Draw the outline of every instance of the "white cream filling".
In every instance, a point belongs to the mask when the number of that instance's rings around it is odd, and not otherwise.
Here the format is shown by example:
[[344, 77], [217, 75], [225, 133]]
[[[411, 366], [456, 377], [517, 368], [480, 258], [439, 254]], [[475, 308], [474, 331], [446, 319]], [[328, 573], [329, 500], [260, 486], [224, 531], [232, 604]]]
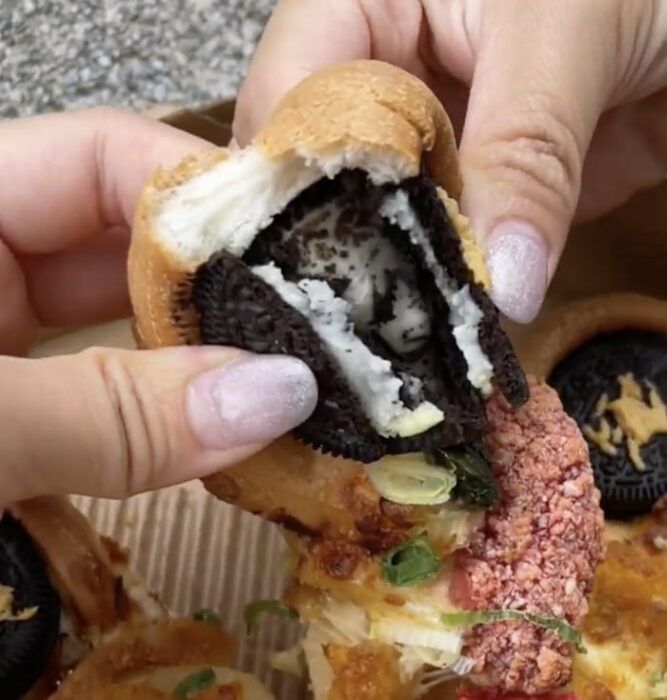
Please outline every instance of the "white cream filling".
[[252, 674], [227, 667], [212, 666], [207, 664], [164, 667], [158, 668], [148, 673], [133, 677], [127, 684], [132, 685], [146, 685], [171, 697], [179, 683], [192, 674], [199, 672], [204, 668], [211, 668], [215, 677], [214, 682], [215, 686], [221, 686], [239, 684], [243, 700], [275, 700], [275, 696]]
[[249, 147], [165, 193], [165, 201], [157, 210], [155, 226], [165, 242], [180, 258], [193, 265], [200, 264], [222, 249], [238, 257], [243, 255], [259, 231], [269, 225], [274, 216], [302, 191], [322, 177], [323, 173], [316, 165], [307, 165], [298, 158], [270, 162], [255, 147]]
[[[163, 193], [163, 201], [157, 208], [154, 226], [160, 233], [162, 243], [189, 266], [196, 267], [221, 249], [241, 258], [259, 232], [301, 192], [324, 176], [333, 177], [343, 169], [363, 164], [363, 151], [346, 152], [330, 159], [301, 154], [275, 161], [268, 160], [256, 147], [248, 147], [202, 173]], [[438, 263], [429, 240], [412, 210], [406, 193], [399, 190], [386, 198], [380, 213], [409, 234], [412, 242], [421, 247], [438, 286], [450, 306], [450, 323], [457, 344], [466, 359], [468, 380], [485, 395], [490, 394], [493, 369], [479, 342], [479, 324], [482, 314], [466, 287], [459, 290]], [[351, 275], [352, 282], [346, 296], [353, 300], [353, 319], [359, 323], [367, 316], [370, 281], [361, 274]], [[404, 421], [389, 429], [396, 434], [418, 434], [422, 422], [437, 421], [433, 404], [424, 404], [414, 411], [401, 414]], [[383, 325], [381, 332], [390, 344], [407, 345], [399, 336], [406, 324], [401, 314], [400, 319]], [[400, 296], [399, 301], [411, 315], [409, 326], [419, 330], [425, 322], [423, 311], [408, 297]], [[375, 184], [397, 180], [398, 163], [386, 164], [368, 175]]]
[[285, 206], [310, 185], [323, 177], [333, 178], [344, 169], [364, 168], [372, 182], [377, 185], [389, 182], [397, 182], [411, 175], [406, 161], [388, 154], [382, 161], [370, 160], [366, 148], [340, 149], [337, 144], [336, 150], [329, 153], [312, 154], [304, 150], [278, 160], [268, 160], [257, 147], [249, 146], [209, 169], [164, 192], [162, 204], [157, 208], [154, 229], [160, 232], [161, 243], [191, 267], [200, 264], [222, 249], [238, 257], [243, 255], [259, 231], [264, 229]]
[[[342, 297], [351, 304], [351, 318], [356, 328], [365, 330], [372, 321], [375, 310], [375, 294], [385, 295], [388, 291], [390, 271], [399, 271], [407, 264], [398, 248], [390, 241], [381, 239], [373, 224], [346, 221], [338, 202], [335, 201], [307, 215], [295, 227], [291, 235], [296, 236], [303, 251], [303, 259], [298, 268], [301, 276], [325, 277], [332, 274], [331, 267], [335, 265], [335, 275], [350, 281]], [[396, 282], [393, 310], [394, 318], [378, 327], [379, 333], [395, 352], [403, 355], [420, 348], [430, 335], [430, 317], [418, 290], [399, 278]], [[352, 245], [347, 238], [353, 239]]]
[[349, 319], [351, 308], [348, 302], [336, 296], [328, 283], [319, 280], [305, 279], [297, 283], [286, 281], [280, 269], [273, 263], [250, 268], [252, 272], [274, 288], [284, 301], [302, 314], [323, 343], [342, 371], [351, 389], [359, 399], [365, 413], [378, 433], [386, 437], [393, 436], [407, 437], [422, 433], [444, 420], [444, 413], [432, 403], [425, 401], [414, 409], [407, 409], [398, 396], [403, 382], [394, 375], [390, 361], [374, 355], [354, 333], [354, 328]]
[[455, 340], [465, 359], [468, 367], [467, 380], [487, 397], [491, 393], [492, 387], [493, 367], [481, 347], [479, 340], [479, 324], [482, 318], [482, 312], [472, 298], [468, 286], [458, 289], [456, 284], [447, 274], [439, 263], [426, 233], [417, 218], [410, 204], [408, 196], [404, 191], [398, 190], [385, 198], [380, 210], [380, 214], [409, 234], [412, 243], [422, 250], [427, 264], [439, 289], [450, 308], [450, 323]]

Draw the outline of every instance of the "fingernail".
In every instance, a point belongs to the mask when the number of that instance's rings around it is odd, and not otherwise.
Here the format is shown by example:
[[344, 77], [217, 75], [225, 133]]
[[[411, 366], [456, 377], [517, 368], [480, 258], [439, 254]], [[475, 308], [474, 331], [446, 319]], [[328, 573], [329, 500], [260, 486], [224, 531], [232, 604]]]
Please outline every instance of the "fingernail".
[[259, 356], [242, 360], [222, 368], [210, 371], [194, 379], [188, 387], [186, 397], [186, 414], [197, 438], [204, 449], [221, 450], [247, 445], [268, 442], [290, 431], [308, 418], [314, 409], [317, 401], [317, 386], [315, 378], [307, 365], [298, 359], [282, 356]]
[[538, 314], [546, 293], [548, 273], [548, 252], [545, 240], [532, 226], [521, 222], [506, 221], [494, 228], [488, 238], [486, 257], [491, 281], [491, 297], [501, 312], [509, 318], [520, 323], [529, 323]]

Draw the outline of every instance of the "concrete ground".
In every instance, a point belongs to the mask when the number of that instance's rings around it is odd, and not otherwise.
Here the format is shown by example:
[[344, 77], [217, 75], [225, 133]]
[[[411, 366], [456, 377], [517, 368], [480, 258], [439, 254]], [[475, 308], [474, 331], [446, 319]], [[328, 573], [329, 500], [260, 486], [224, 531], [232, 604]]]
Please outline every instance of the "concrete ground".
[[103, 104], [142, 110], [164, 103], [180, 106], [197, 107], [234, 96], [275, 0], [0, 0], [0, 120], [34, 114]]

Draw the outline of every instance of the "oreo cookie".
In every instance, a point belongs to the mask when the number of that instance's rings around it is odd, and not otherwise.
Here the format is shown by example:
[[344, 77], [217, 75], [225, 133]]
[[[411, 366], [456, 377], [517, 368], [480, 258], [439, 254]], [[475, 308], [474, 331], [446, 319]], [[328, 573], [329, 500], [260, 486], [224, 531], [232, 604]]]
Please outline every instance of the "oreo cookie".
[[547, 381], [558, 391], [566, 412], [576, 420], [588, 444], [596, 482], [602, 496], [601, 504], [607, 518], [623, 520], [648, 513], [656, 501], [667, 492], [667, 411], [663, 402], [667, 395], [667, 338], [661, 334], [637, 330], [623, 330], [600, 335], [582, 345], [572, 352], [553, 369]]
[[5, 514], [0, 521], [0, 585], [4, 587], [5, 596], [12, 595], [12, 613], [36, 608], [32, 614], [27, 614], [26, 619], [12, 620], [0, 620], [0, 694], [3, 700], [17, 700], [25, 695], [43, 673], [57, 643], [60, 623], [60, 601], [49, 579], [45, 565], [40, 554], [27, 533], [17, 520]]
[[311, 446], [335, 455], [371, 463], [386, 454], [431, 450], [481, 439], [486, 421], [484, 401], [495, 385], [514, 406], [524, 402], [528, 395], [525, 379], [498, 319], [497, 311], [465, 263], [461, 242], [433, 183], [424, 174], [396, 185], [375, 186], [363, 171], [351, 171], [318, 181], [295, 198], [266, 228], [258, 233], [241, 259], [221, 250], [197, 270], [192, 280], [190, 300], [198, 314], [201, 340], [205, 344], [230, 345], [258, 353], [290, 354], [306, 361], [318, 380], [319, 402], [312, 416], [294, 432], [296, 437]]

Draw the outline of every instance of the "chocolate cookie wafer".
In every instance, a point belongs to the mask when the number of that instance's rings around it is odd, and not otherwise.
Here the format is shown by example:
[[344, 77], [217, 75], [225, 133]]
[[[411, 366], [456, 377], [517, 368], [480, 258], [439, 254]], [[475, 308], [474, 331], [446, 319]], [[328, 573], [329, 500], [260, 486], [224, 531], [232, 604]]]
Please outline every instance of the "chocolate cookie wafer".
[[490, 300], [465, 263], [460, 238], [434, 185], [424, 174], [397, 185], [375, 186], [361, 170], [352, 170], [318, 181], [289, 203], [267, 228], [259, 231], [241, 259], [221, 250], [195, 272], [191, 296], [200, 318], [201, 339], [205, 344], [230, 345], [256, 352], [287, 353], [305, 360], [317, 377], [320, 397], [316, 411], [294, 434], [306, 443], [332, 454], [367, 462], [379, 459], [383, 454], [429, 450], [480, 438], [484, 423], [484, 402], [495, 382], [515, 406], [526, 399], [525, 382]]

